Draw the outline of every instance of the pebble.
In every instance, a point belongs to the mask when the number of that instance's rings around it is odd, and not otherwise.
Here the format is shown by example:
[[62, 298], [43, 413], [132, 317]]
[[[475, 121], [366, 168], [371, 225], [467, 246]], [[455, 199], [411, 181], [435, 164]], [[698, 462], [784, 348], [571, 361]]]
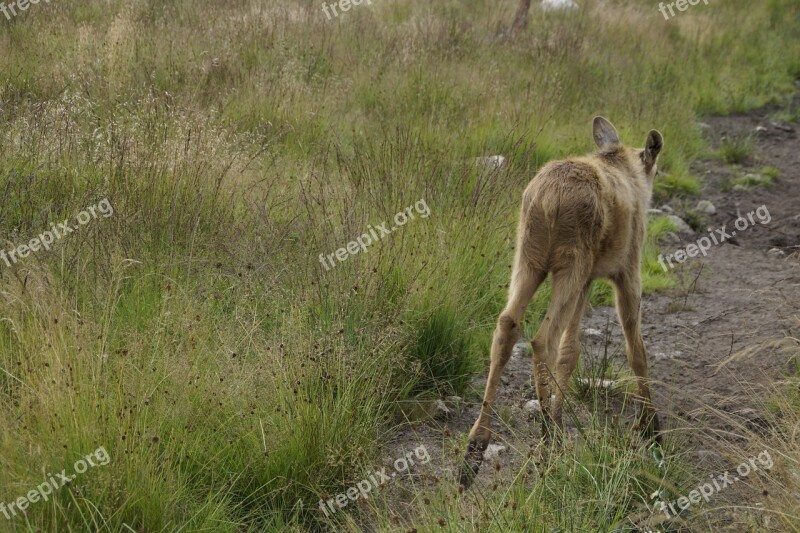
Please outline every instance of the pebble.
[[692, 229], [689, 224], [679, 217], [675, 215], [669, 215], [668, 219], [671, 221], [675, 228], [678, 233], [685, 233], [687, 234], [694, 233]]
[[711, 215], [716, 214], [717, 211], [715, 205], [711, 202], [707, 200], [702, 200], [697, 203], [696, 210], [702, 213]]
[[537, 414], [541, 412], [541, 406], [539, 400], [533, 399], [535, 400], [530, 400], [524, 405], [523, 409], [527, 412], [533, 414]]
[[506, 451], [506, 446], [497, 444], [489, 444], [484, 454], [484, 459], [489, 460], [497, 458], [500, 454]]
[[542, 0], [541, 5], [542, 10], [546, 11], [555, 10], [573, 10], [578, 8], [578, 5], [572, 0]]
[[603, 331], [593, 328], [587, 328], [583, 330], [583, 335], [594, 340], [603, 340], [605, 336], [604, 335]]
[[666, 360], [670, 360], [679, 358], [684, 354], [680, 351], [675, 351], [670, 353], [660, 352], [655, 352], [653, 356], [656, 361]]
[[615, 384], [614, 380], [603, 379], [599, 379], [581, 378], [580, 383], [585, 386], [607, 389], [612, 388]]
[[439, 399], [432, 403], [431, 410], [431, 416], [437, 419], [445, 419], [449, 417], [452, 411], [446, 405], [443, 400]]
[[457, 410], [461, 407], [463, 403], [463, 397], [452, 395], [454, 396], [449, 396], [445, 398], [444, 403], [446, 407], [451, 410]]
[[506, 158], [501, 155], [493, 155], [495, 156], [480, 157], [476, 158], [475, 162], [477, 166], [483, 166], [488, 168], [491, 170], [495, 170], [505, 166], [506, 162]]

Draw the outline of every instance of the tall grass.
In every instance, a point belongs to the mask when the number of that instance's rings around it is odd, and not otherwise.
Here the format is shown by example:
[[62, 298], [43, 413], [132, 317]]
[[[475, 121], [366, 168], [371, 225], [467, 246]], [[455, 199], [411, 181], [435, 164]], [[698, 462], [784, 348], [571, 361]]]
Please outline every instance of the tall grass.
[[[491, 37], [512, 12], [487, 2], [385, 2], [361, 6], [328, 23], [315, 3], [300, 1], [112, 1], [40, 3], [2, 25], [0, 36], [0, 189], [0, 235], [5, 251], [28, 241], [50, 226], [106, 196], [116, 213], [9, 268], [0, 263], [0, 500], [9, 503], [102, 444], [112, 457], [110, 465], [84, 473], [68, 486], [2, 524], [12, 530], [97, 531], [333, 529], [361, 519], [356, 511], [325, 521], [314, 502], [350, 487], [377, 458], [399, 424], [398, 404], [419, 394], [460, 394], [485, 364], [492, 326], [507, 289], [516, 212], [522, 189], [536, 168], [550, 158], [592, 150], [588, 119], [601, 112], [614, 120], [626, 141], [637, 144], [655, 126], [667, 137], [662, 171], [687, 177], [689, 160], [705, 148], [694, 125], [696, 113], [733, 111], [785, 98], [800, 70], [794, 1], [728, 2], [710, 9], [663, 24], [649, 2], [597, 2], [570, 16], [533, 13], [528, 30], [511, 42]], [[611, 524], [630, 509], [633, 496], [616, 490], [632, 482], [638, 459], [609, 440], [557, 463], [559, 475], [537, 488], [516, 484], [497, 503], [547, 497], [577, 503], [593, 484], [605, 486], [606, 501], [582, 505], [584, 523]], [[318, 260], [423, 197], [432, 212], [327, 271]], [[649, 244], [644, 279], [649, 291], [670, 285], [656, 267], [654, 241]], [[496, 171], [475, 166], [471, 158], [503, 153], [511, 164]], [[564, 528], [577, 524], [564, 509], [548, 522]], [[455, 520], [460, 504], [443, 496], [439, 506]], [[503, 520], [520, 525], [530, 518], [520, 506]], [[531, 310], [533, 328], [547, 296], [544, 289]]]

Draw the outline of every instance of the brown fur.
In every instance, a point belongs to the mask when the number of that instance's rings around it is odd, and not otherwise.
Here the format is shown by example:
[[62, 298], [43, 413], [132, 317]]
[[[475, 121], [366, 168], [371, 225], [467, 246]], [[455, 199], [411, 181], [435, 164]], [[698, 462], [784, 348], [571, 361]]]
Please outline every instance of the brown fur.
[[492, 344], [490, 370], [480, 414], [472, 428], [461, 476], [461, 486], [468, 487], [479, 468], [490, 437], [491, 412], [502, 371], [518, 338], [525, 308], [549, 272], [553, 278], [553, 296], [543, 321], [532, 341], [534, 370], [537, 394], [543, 413], [543, 436], [549, 441], [561, 431], [563, 393], [579, 358], [579, 328], [591, 283], [594, 278], [609, 278], [615, 288], [618, 314], [625, 334], [627, 359], [638, 381], [637, 401], [640, 407], [640, 427], [648, 435], [660, 440], [657, 416], [652, 406], [647, 378], [646, 353], [640, 330], [641, 258], [646, 229], [646, 212], [650, 201], [657, 157], [663, 145], [662, 135], [654, 130], [649, 133], [644, 150], [622, 146], [612, 124], [602, 117], [595, 117], [593, 135], [599, 151], [591, 155], [547, 163], [524, 190], [517, 234], [516, 252], [507, 305], [499, 317]]

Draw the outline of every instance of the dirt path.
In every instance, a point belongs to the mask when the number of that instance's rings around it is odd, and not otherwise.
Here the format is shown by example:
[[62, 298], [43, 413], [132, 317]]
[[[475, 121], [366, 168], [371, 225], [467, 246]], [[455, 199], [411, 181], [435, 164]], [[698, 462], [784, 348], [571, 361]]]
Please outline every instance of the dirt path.
[[[643, 298], [643, 328], [657, 405], [666, 416], [666, 426], [685, 447], [686, 459], [718, 473], [732, 466], [719, 453], [709, 431], [688, 431], [682, 428], [697, 426], [719, 430], [728, 429], [723, 418], [707, 416], [708, 406], [758, 422], [753, 397], [763, 393], [759, 386], [772, 384], [787, 367], [787, 347], [797, 349], [797, 342], [787, 340], [786, 336], [800, 337], [800, 208], [800, 126], [773, 121], [774, 107], [745, 114], [707, 119], [706, 132], [715, 147], [726, 137], [752, 136], [756, 158], [739, 169], [715, 160], [697, 162], [693, 171], [704, 178], [701, 197], [714, 203], [717, 212], [702, 221], [706, 230], [683, 236], [682, 241], [662, 244], [666, 256], [719, 228], [736, 235], [731, 241], [709, 248], [707, 256], [689, 259], [675, 271], [686, 281], [684, 288]], [[506, 447], [494, 461], [486, 461], [475, 484], [484, 487], [516, 473], [539, 435], [539, 425], [524, 405], [535, 397], [530, 356], [514, 354], [506, 367], [496, 409], [499, 421], [493, 443]], [[477, 394], [440, 424], [430, 423], [410, 429], [398, 438], [398, 445], [425, 444], [433, 458], [430, 465], [443, 465], [437, 475], [454, 477], [460, 455], [451, 448], [467, 432], [477, 415]], [[594, 308], [583, 320], [583, 366], [597, 364], [607, 347], [615, 365], [624, 366], [624, 342], [613, 307]], [[781, 174], [772, 186], [730, 191], [730, 180], [766, 166], [778, 168]], [[765, 205], [771, 220], [762, 225], [757, 215], [745, 231], [737, 231], [733, 224], [739, 215], [755, 211]], [[760, 495], [744, 488], [726, 493], [727, 498], [749, 503]], [[697, 204], [697, 198], [684, 205], [672, 204], [678, 215]], [[714, 523], [733, 523], [729, 517], [716, 516]], [[475, 380], [475, 388], [482, 392], [485, 377]], [[800, 106], [800, 96], [791, 105]]]

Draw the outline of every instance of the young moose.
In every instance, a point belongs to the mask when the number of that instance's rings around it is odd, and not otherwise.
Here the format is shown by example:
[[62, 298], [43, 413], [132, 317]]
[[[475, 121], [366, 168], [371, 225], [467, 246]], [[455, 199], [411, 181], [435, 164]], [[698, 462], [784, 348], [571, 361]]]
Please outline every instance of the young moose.
[[524, 192], [517, 234], [516, 250], [507, 305], [499, 317], [492, 344], [490, 369], [480, 414], [471, 430], [460, 481], [464, 488], [468, 488], [478, 471], [490, 439], [492, 410], [501, 373], [520, 334], [521, 322], [525, 308], [548, 273], [552, 273], [552, 299], [543, 321], [532, 341], [534, 372], [537, 396], [542, 408], [542, 430], [545, 441], [552, 442], [562, 428], [563, 393], [579, 358], [579, 328], [591, 282], [596, 278], [609, 278], [615, 288], [617, 309], [626, 340], [627, 359], [637, 379], [638, 428], [648, 437], [660, 441], [658, 418], [652, 405], [647, 378], [647, 359], [640, 328], [641, 277], [640, 264], [646, 229], [646, 210], [650, 202], [657, 158], [663, 146], [663, 137], [656, 129], [649, 132], [644, 150], [623, 146], [613, 125], [603, 117], [595, 117], [593, 124], [593, 137], [600, 151], [592, 155], [548, 163], [531, 181]]

